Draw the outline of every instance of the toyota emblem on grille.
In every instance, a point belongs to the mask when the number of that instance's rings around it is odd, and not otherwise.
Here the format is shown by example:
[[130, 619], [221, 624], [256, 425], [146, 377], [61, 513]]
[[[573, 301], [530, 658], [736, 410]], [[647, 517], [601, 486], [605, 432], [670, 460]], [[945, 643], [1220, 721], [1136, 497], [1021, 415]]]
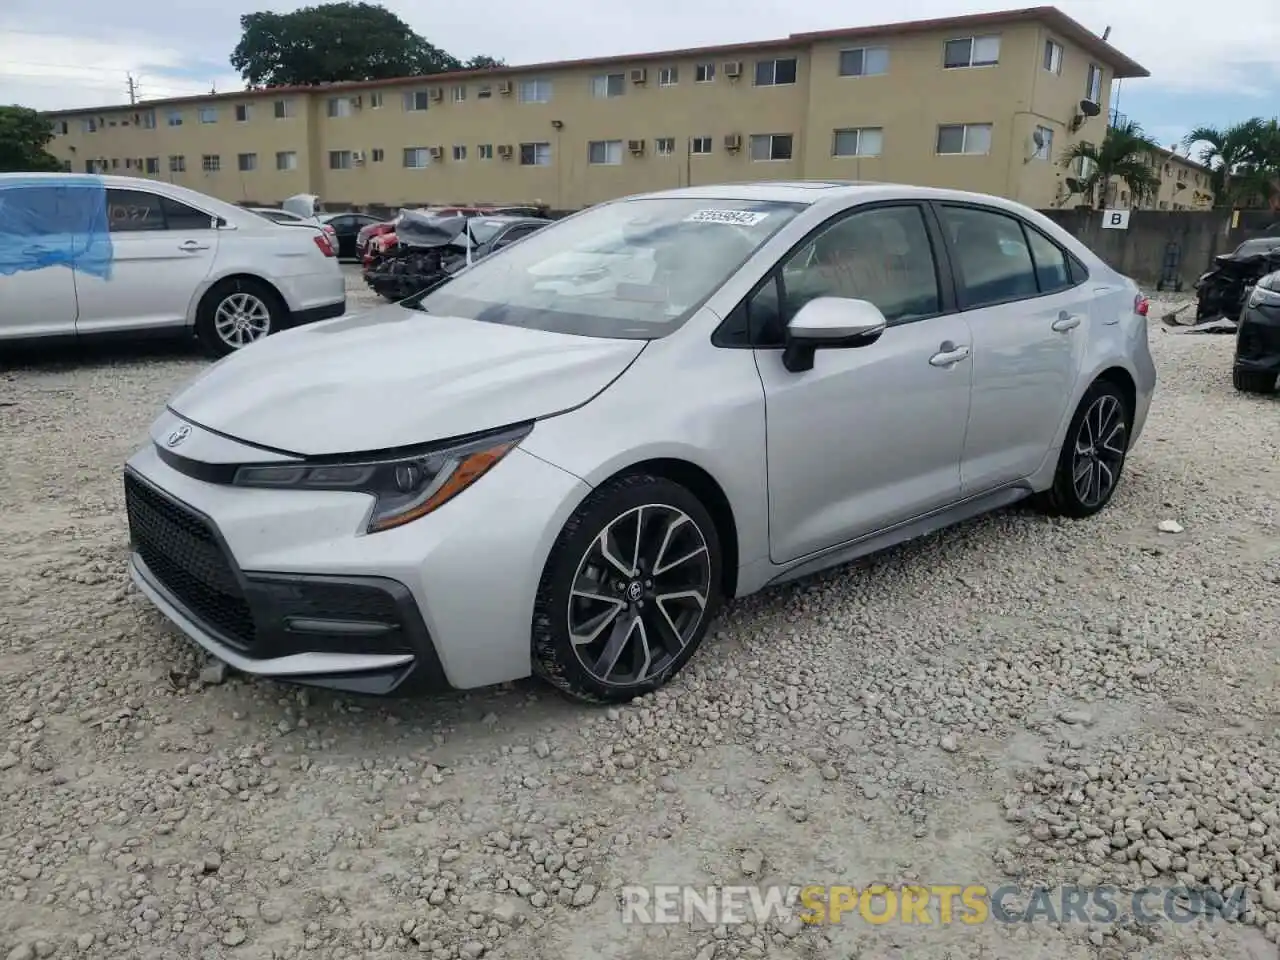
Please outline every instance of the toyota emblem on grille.
[[171, 448], [175, 447], [181, 443], [189, 436], [191, 429], [188, 425], [181, 425], [172, 431], [166, 439], [166, 445]]

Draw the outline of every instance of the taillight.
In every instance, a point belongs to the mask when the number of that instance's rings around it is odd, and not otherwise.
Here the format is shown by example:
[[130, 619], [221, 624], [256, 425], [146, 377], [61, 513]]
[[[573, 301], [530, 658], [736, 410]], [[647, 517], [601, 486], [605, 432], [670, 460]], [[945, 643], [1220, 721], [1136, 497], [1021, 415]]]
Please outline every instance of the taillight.
[[333, 246], [327, 233], [323, 233], [313, 236], [314, 241], [324, 256], [331, 258], [335, 256], [335, 251]]
[[1140, 294], [1136, 294], [1134, 300], [1133, 310], [1135, 314], [1145, 317], [1148, 316], [1149, 307], [1149, 303], [1148, 299]]

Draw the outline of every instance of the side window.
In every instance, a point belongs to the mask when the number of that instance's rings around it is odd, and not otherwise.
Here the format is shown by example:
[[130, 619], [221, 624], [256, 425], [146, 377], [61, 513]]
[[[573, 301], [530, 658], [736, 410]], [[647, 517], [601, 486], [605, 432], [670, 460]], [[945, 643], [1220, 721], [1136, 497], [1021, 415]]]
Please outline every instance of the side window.
[[532, 232], [533, 228], [526, 226], [517, 226], [508, 230], [506, 234], [501, 237], [494, 246], [497, 249], [504, 247], [518, 240]]
[[1000, 213], [973, 208], [941, 205], [940, 214], [951, 244], [962, 306], [970, 309], [1039, 295], [1035, 268], [1019, 220]]
[[0, 236], [11, 238], [46, 236], [75, 232], [84, 229], [90, 207], [84, 200], [88, 192], [59, 186], [23, 186], [0, 189]]
[[1061, 291], [1072, 286], [1072, 282], [1066, 256], [1060, 248], [1046, 237], [1030, 226], [1023, 224], [1034, 265], [1040, 293], [1045, 294]]
[[195, 209], [184, 204], [162, 196], [161, 201], [168, 229], [178, 231], [207, 230], [212, 228], [213, 217], [209, 214]]
[[164, 213], [159, 196], [142, 191], [118, 189], [107, 189], [107, 216], [110, 233], [161, 231], [166, 230]]
[[913, 204], [880, 207], [842, 216], [792, 253], [781, 263], [776, 282], [765, 283], [750, 299], [746, 307], [754, 344], [767, 347], [782, 345], [786, 326], [805, 303], [818, 297], [837, 297], [868, 300], [877, 306], [891, 324], [934, 315], [942, 309], [935, 258], [921, 207]]

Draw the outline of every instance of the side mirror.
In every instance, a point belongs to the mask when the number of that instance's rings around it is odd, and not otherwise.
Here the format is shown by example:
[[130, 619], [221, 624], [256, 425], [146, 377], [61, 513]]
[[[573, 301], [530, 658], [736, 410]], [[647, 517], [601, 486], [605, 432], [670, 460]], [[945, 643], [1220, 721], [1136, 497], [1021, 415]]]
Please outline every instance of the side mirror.
[[886, 319], [877, 306], [867, 300], [830, 297], [818, 297], [804, 304], [788, 324], [782, 359], [785, 368], [791, 372], [802, 372], [813, 368], [815, 351], [820, 348], [852, 348], [870, 345], [880, 338], [887, 326]]

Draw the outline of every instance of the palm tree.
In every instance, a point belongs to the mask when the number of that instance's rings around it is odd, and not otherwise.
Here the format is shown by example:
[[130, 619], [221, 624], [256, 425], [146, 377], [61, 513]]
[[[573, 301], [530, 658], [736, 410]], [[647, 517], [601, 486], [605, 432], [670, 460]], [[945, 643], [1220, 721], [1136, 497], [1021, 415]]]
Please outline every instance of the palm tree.
[[1200, 161], [1214, 170], [1212, 179], [1215, 196], [1215, 206], [1232, 206], [1239, 198], [1235, 180], [1238, 174], [1247, 172], [1244, 168], [1264, 159], [1258, 155], [1265, 149], [1264, 142], [1267, 137], [1267, 125], [1259, 118], [1253, 118], [1224, 128], [1212, 127], [1197, 127], [1185, 136], [1183, 142], [1188, 148], [1200, 143]]
[[1159, 148], [1155, 140], [1144, 133], [1139, 123], [1127, 121], [1108, 128], [1100, 145], [1080, 140], [1064, 152], [1060, 162], [1065, 169], [1077, 164], [1081, 166], [1080, 191], [1101, 209], [1105, 206], [1112, 183], [1117, 179], [1126, 184], [1135, 202], [1147, 197], [1154, 197], [1160, 186], [1160, 180], [1151, 166], [1149, 157]]

